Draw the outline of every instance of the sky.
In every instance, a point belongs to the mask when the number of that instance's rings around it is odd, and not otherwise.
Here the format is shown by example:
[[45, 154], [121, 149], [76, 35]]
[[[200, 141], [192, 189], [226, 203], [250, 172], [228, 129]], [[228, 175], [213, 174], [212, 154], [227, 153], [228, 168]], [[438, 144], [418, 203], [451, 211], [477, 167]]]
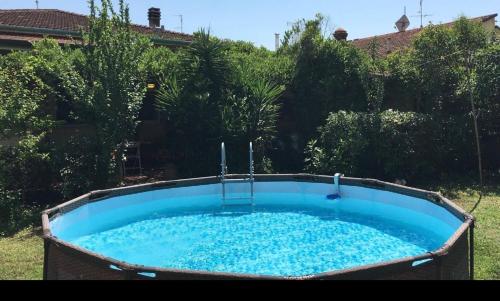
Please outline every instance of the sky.
[[[388, 33], [396, 31], [395, 22], [403, 15], [405, 6], [411, 24], [409, 29], [420, 27], [419, 0], [273, 0], [125, 0], [129, 4], [132, 23], [148, 25], [147, 10], [151, 7], [161, 8], [162, 18], [161, 24], [168, 30], [181, 31], [179, 14], [183, 16], [183, 33], [192, 33], [201, 28], [210, 28], [211, 33], [221, 38], [249, 41], [256, 45], [274, 49], [276, 32], [282, 34], [290, 27], [291, 23], [303, 18], [312, 20], [317, 12], [327, 16], [331, 29], [341, 27], [347, 30], [349, 35], [348, 40]], [[449, 22], [463, 14], [469, 17], [476, 17], [500, 12], [500, 0], [423, 0], [423, 13], [430, 16], [424, 18], [424, 24], [431, 22], [435, 24]], [[54, 8], [84, 14], [89, 12], [87, 0], [38, 0], [40, 9]], [[27, 8], [36, 8], [35, 0], [0, 0], [0, 9]]]

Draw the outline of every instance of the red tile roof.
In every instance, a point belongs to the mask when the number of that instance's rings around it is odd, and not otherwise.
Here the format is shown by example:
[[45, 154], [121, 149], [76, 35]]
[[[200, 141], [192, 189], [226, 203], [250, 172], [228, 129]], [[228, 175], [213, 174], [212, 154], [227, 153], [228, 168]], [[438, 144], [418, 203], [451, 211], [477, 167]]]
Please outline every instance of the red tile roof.
[[[44, 37], [40, 35], [26, 34], [22, 34], [0, 33], [0, 47], [2, 41], [6, 41], [27, 42], [32, 44], [35, 42], [43, 39]], [[78, 43], [76, 39], [72, 39], [71, 37], [52, 37], [60, 44], [76, 44]]]
[[[384, 57], [393, 52], [410, 46], [413, 39], [421, 32], [422, 28], [417, 28], [402, 32], [398, 32], [375, 36], [359, 39], [352, 40], [353, 45], [357, 47], [365, 50], [369, 50], [370, 44], [375, 40], [377, 44], [377, 53], [379, 57]], [[493, 14], [484, 16], [471, 19], [471, 20], [485, 22], [493, 18], [497, 17], [497, 14]], [[444, 26], [450, 26], [455, 22], [448, 22], [450, 23], [441, 24]]]
[[[10, 9], [8, 10], [0, 9], [0, 25], [7, 25], [43, 29], [60, 30], [77, 32], [88, 27], [88, 18], [87, 16], [55, 9]], [[165, 40], [173, 40], [190, 41], [194, 38], [192, 35], [161, 29], [155, 29], [145, 26], [132, 24], [132, 29], [143, 34], [152, 35]]]

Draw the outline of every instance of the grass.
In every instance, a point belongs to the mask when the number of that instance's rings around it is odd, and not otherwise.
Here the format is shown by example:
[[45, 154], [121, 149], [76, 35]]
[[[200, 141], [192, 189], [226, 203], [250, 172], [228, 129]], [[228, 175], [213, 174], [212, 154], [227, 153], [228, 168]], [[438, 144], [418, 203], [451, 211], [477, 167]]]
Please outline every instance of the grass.
[[481, 198], [477, 189], [469, 188], [453, 188], [445, 187], [438, 189], [444, 195], [455, 202], [464, 209], [472, 214], [476, 219], [475, 236], [474, 240], [475, 254], [475, 279], [491, 279], [500, 280], [500, 186], [495, 187], [486, 187]]
[[[500, 280], [500, 186], [486, 188], [478, 205], [479, 195], [477, 188], [463, 187], [443, 187], [432, 189], [440, 192], [469, 212], [476, 207], [472, 214], [477, 218], [475, 236], [475, 279], [493, 279]], [[42, 279], [43, 261], [43, 242], [36, 229], [28, 228], [11, 237], [0, 238], [0, 280], [7, 279]]]
[[21, 231], [12, 237], [0, 238], [0, 280], [31, 280], [42, 279], [43, 263], [44, 252], [43, 251], [43, 241], [38, 232], [30, 228]]

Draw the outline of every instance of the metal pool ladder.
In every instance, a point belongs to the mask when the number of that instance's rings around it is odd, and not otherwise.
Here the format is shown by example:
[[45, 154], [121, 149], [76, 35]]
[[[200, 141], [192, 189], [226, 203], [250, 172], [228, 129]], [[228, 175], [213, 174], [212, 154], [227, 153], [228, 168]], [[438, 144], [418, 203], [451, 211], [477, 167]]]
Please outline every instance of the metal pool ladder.
[[[224, 141], [221, 145], [221, 173], [222, 195], [222, 206], [231, 205], [254, 205], [254, 172], [253, 155], [253, 151], [252, 142], [250, 142], [249, 147], [249, 174], [245, 178], [237, 179], [230, 179], [226, 177], [228, 173], [228, 169], [226, 161], [226, 155], [225, 146]], [[248, 183], [250, 187], [250, 197], [240, 197], [228, 198], [226, 194], [226, 184], [236, 184], [239, 183]], [[230, 200], [246, 200], [250, 203], [238, 204], [228, 204], [227, 201]]]

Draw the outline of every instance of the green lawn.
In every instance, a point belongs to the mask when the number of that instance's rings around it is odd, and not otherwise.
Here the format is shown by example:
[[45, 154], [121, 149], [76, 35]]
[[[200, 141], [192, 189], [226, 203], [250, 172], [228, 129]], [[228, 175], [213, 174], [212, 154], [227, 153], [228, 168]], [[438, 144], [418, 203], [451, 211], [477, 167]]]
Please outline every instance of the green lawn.
[[[493, 279], [500, 280], [500, 186], [495, 187], [488, 187], [484, 189], [484, 193], [479, 204], [471, 214], [476, 218], [475, 239], [475, 279]], [[457, 204], [469, 212], [474, 209], [479, 199], [479, 194], [477, 190], [469, 188], [456, 188], [452, 189], [448, 188], [443, 188], [438, 190], [448, 198], [455, 201]]]
[[[480, 202], [473, 214], [477, 219], [475, 238], [475, 265], [476, 269], [475, 276], [476, 279], [495, 279], [500, 280], [500, 187], [496, 187], [487, 189]], [[5, 279], [41, 279], [43, 266], [43, 242], [36, 230], [31, 229], [26, 229], [11, 237], [5, 238], [0, 238], [0, 280]], [[435, 189], [440, 191], [447, 197], [455, 201], [465, 209], [469, 211], [473, 209], [476, 204], [479, 197], [477, 190], [468, 188], [456, 188], [443, 187]]]
[[42, 279], [43, 263], [43, 241], [39, 235], [32, 229], [26, 229], [11, 237], [5, 238], [0, 238], [0, 280], [4, 280], [9, 279], [13, 280], [22, 279]]

